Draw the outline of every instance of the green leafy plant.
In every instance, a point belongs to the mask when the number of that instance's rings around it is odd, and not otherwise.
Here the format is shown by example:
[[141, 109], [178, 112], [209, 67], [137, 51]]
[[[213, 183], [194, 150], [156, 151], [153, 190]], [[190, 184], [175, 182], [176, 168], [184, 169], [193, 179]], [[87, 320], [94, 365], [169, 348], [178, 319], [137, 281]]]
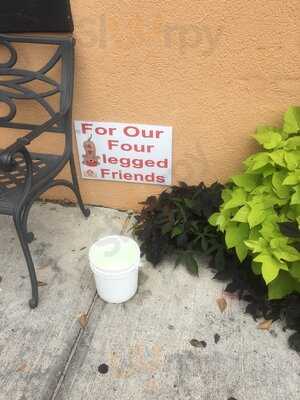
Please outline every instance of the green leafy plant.
[[300, 107], [291, 107], [284, 116], [284, 122], [282, 128], [260, 127], [254, 136], [258, 143], [262, 146], [263, 150], [249, 157], [244, 163], [246, 168], [244, 173], [233, 177], [222, 193], [223, 202], [219, 211], [210, 217], [209, 222], [225, 234], [225, 241], [228, 249], [234, 249], [241, 263], [249, 254], [252, 258], [252, 269], [255, 274], [262, 275], [268, 288], [269, 299], [279, 299], [295, 291], [300, 292], [300, 263], [299, 238], [294, 235], [286, 236], [283, 232], [283, 223], [292, 223], [294, 228], [300, 225]]
[[198, 264], [195, 256], [199, 254], [206, 255], [214, 255], [214, 260], [215, 268], [221, 271], [224, 267], [225, 257], [224, 252], [226, 249], [222, 233], [208, 223], [208, 219], [212, 214], [218, 210], [221, 203], [221, 194], [223, 187], [220, 183], [215, 183], [207, 188], [202, 182], [197, 186], [189, 186], [182, 182], [181, 184], [163, 192], [158, 197], [152, 196], [147, 199], [144, 203], [144, 207], [140, 215], [136, 216], [137, 222], [134, 228], [134, 233], [141, 242], [141, 250], [146, 256], [147, 260], [156, 265], [167, 255], [171, 255], [176, 254], [176, 264], [183, 263], [192, 274], [198, 274]]

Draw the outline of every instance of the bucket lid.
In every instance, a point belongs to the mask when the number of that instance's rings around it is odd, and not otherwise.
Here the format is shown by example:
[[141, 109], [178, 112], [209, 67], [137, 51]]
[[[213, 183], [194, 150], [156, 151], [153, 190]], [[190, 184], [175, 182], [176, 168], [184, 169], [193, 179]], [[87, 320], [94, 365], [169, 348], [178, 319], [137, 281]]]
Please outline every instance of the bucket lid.
[[118, 273], [119, 272], [124, 272], [135, 266], [138, 266], [140, 261], [140, 249], [137, 243], [132, 239], [128, 237], [114, 235], [116, 236], [110, 236], [100, 239], [90, 248], [89, 255], [90, 262], [92, 267], [107, 273], [112, 272]]

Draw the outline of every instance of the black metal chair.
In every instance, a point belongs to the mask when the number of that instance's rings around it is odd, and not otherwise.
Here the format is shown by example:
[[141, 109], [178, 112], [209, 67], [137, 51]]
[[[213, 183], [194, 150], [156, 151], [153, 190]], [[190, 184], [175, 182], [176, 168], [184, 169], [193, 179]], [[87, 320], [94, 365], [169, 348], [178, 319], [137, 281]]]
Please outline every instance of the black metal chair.
[[[27, 264], [31, 282], [32, 297], [29, 303], [31, 308], [35, 308], [38, 304], [38, 283], [29, 244], [34, 238], [33, 233], [28, 232], [27, 225], [28, 215], [33, 202], [43, 193], [54, 186], [63, 185], [73, 190], [77, 198], [81, 210], [86, 218], [90, 215], [90, 210], [84, 207], [79, 189], [72, 148], [72, 110], [74, 63], [74, 40], [70, 38], [58, 38], [0, 35], [0, 47], [4, 46], [9, 53], [9, 61], [0, 64], [0, 103], [5, 103], [9, 110], [7, 115], [0, 117], [0, 128], [7, 128], [27, 130], [27, 134], [5, 149], [0, 151], [0, 214], [12, 216]], [[18, 56], [15, 43], [27, 43], [53, 46], [54, 53], [50, 60], [38, 71], [16, 68]], [[65, 137], [65, 147], [62, 155], [32, 153], [26, 148], [29, 144], [43, 133], [62, 133]], [[18, 112], [23, 102], [34, 101], [47, 112], [46, 122], [41, 124], [22, 122], [18, 121]], [[56, 179], [57, 175], [69, 162], [72, 176], [72, 182], [64, 179]], [[61, 65], [61, 76], [59, 82], [52, 78], [47, 74], [59, 64]], [[47, 85], [47, 90], [37, 91], [28, 87], [37, 81]], [[59, 105], [57, 110], [51, 105], [49, 99], [53, 96], [59, 96]]]

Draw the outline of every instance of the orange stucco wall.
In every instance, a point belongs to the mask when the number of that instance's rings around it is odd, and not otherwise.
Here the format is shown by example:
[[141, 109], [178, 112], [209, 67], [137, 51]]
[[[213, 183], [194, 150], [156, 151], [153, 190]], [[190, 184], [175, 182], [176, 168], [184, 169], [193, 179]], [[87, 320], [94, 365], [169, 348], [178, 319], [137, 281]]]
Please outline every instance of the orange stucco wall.
[[[174, 126], [174, 183], [184, 180], [190, 183], [203, 181], [225, 180], [240, 167], [240, 163], [254, 147], [250, 135], [258, 124], [278, 124], [283, 111], [291, 104], [299, 104], [300, 82], [300, 4], [298, 0], [283, 1], [279, 0], [217, 0], [164, 0], [126, 1], [72, 0], [75, 27], [77, 68], [74, 105], [74, 119], [123, 122], [134, 122]], [[159, 192], [162, 188], [158, 186], [81, 180], [81, 187], [85, 202], [124, 209], [135, 208], [148, 195]], [[43, 141], [39, 146], [54, 149], [58, 147], [59, 138], [54, 137], [49, 141]], [[63, 189], [51, 193], [54, 197], [67, 198], [70, 194]], [[0, 146], [6, 139], [0, 138]]]

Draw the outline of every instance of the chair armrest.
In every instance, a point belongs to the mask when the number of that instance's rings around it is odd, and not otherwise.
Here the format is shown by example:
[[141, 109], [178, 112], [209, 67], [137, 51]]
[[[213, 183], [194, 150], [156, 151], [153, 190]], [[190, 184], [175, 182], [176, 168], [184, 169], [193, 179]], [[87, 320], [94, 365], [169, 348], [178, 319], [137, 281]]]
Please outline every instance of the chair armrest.
[[26, 142], [23, 138], [19, 138], [15, 143], [4, 150], [0, 153], [0, 170], [9, 171], [13, 170], [16, 164], [15, 158], [18, 153], [23, 153], [24, 149], [26, 149]]
[[23, 137], [17, 139], [16, 142], [11, 145], [4, 150], [0, 154], [0, 170], [9, 171], [13, 169], [16, 164], [15, 157], [18, 153], [22, 153], [24, 156], [24, 151], [26, 150], [26, 146], [30, 144], [33, 140], [46, 131], [61, 119], [62, 119], [67, 111], [64, 113], [57, 113], [50, 119], [48, 121], [29, 132], [28, 134]]
[[33, 181], [33, 166], [32, 159], [30, 154], [26, 148], [23, 138], [20, 138], [15, 144], [11, 146], [7, 149], [0, 153], [0, 170], [9, 171], [13, 170], [16, 165], [15, 158], [17, 154], [21, 155], [21, 156], [26, 164], [26, 169], [27, 169], [25, 178], [24, 183], [24, 187], [22, 191], [22, 195], [18, 207], [22, 207], [25, 201], [31, 190]]

